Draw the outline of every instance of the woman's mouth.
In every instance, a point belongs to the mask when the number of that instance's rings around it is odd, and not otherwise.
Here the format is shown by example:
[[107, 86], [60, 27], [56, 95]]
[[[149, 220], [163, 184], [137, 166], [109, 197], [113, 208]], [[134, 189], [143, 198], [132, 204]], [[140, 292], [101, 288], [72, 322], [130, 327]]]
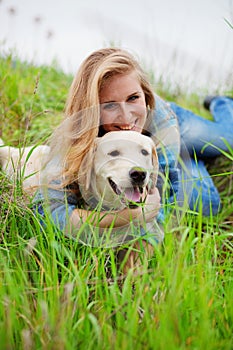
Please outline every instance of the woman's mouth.
[[107, 124], [103, 125], [103, 127], [106, 132], [113, 131], [135, 131], [140, 133], [142, 132], [142, 128], [139, 124], [138, 126], [138, 119], [133, 122], [134, 123], [129, 124], [117, 123]]
[[137, 125], [136, 127], [137, 120], [134, 124], [130, 124], [128, 125], [124, 124], [120, 124], [114, 125], [114, 128], [117, 128], [119, 130], [125, 130], [129, 131], [132, 130], [137, 131]]

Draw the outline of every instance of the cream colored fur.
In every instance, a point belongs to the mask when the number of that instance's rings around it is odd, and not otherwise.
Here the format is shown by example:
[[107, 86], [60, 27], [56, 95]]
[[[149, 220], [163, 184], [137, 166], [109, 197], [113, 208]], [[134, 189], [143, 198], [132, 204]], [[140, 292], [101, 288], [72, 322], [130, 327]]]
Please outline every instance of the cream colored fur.
[[[79, 183], [83, 198], [92, 206], [92, 202], [101, 202], [104, 208], [121, 210], [126, 207], [130, 201], [125, 197], [126, 192], [130, 198], [130, 191], [133, 201], [133, 197], [134, 188], [140, 187], [142, 200], [144, 199], [149, 188], [155, 186], [158, 173], [158, 160], [155, 146], [152, 139], [137, 132], [131, 131], [116, 131], [108, 133], [102, 137], [97, 139], [96, 144], [96, 148], [93, 154], [87, 156], [93, 158], [93, 166], [88, 169], [87, 173], [80, 177]], [[133, 178], [134, 174], [137, 178], [137, 174], [140, 181], [141, 173], [143, 177], [142, 182], [138, 183], [136, 178]], [[118, 195], [114, 190], [111, 183], [117, 188]]]
[[0, 138], [0, 165], [3, 172], [14, 182], [17, 178], [21, 181], [24, 191], [30, 195], [33, 195], [35, 189], [39, 184], [39, 180], [40, 172], [44, 158], [49, 152], [49, 147], [45, 145], [33, 146], [21, 148], [12, 147], [4, 145], [3, 141]]

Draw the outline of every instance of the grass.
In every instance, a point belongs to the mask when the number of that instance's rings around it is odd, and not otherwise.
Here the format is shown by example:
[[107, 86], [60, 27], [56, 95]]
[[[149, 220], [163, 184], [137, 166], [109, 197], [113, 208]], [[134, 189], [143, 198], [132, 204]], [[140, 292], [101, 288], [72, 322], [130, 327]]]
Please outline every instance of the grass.
[[[229, 350], [233, 348], [232, 326], [233, 322], [233, 253], [232, 238], [233, 208], [232, 169], [233, 151], [229, 146], [229, 152], [217, 159], [210, 167], [210, 172], [215, 174], [214, 180], [221, 194], [223, 208], [219, 216], [207, 218], [188, 212], [182, 217], [177, 226], [167, 227], [164, 244], [155, 248], [155, 254], [148, 264], [143, 260], [143, 270], [134, 274], [131, 270], [124, 279], [118, 272], [112, 249], [82, 247], [74, 240], [67, 239], [50, 225], [46, 229], [41, 227], [38, 217], [34, 216], [29, 206], [27, 206], [19, 185], [9, 182], [4, 175], [0, 173], [0, 336], [1, 349], [136, 349], [216, 349]], [[2, 137], [8, 144], [15, 145], [30, 144], [46, 139], [60, 120], [71, 79], [57, 67], [38, 67], [22, 62], [12, 56], [0, 57], [1, 77], [0, 88], [1, 102], [1, 123]], [[209, 117], [202, 107], [197, 95], [188, 96], [167, 92], [161, 89], [164, 98], [171, 98], [201, 114]]]

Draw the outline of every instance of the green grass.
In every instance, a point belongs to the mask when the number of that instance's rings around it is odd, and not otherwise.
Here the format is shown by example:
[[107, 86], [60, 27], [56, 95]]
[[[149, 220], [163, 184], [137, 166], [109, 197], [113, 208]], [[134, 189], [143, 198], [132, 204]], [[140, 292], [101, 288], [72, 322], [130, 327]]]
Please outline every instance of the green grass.
[[[216, 349], [229, 350], [233, 348], [232, 326], [233, 322], [233, 248], [232, 244], [233, 206], [232, 169], [233, 151], [229, 146], [229, 152], [216, 160], [210, 167], [210, 172], [215, 174], [214, 180], [221, 194], [223, 208], [219, 216], [207, 218], [189, 212], [180, 219], [179, 224], [167, 227], [164, 244], [156, 248], [154, 257], [137, 273], [130, 272], [124, 279], [118, 271], [115, 262], [113, 249], [81, 247], [75, 240], [69, 240], [59, 233], [50, 225], [45, 229], [41, 227], [38, 217], [32, 214], [30, 207], [26, 205], [19, 186], [11, 183], [0, 173], [0, 344], [1, 349], [135, 349]], [[0, 59], [1, 75], [0, 89], [1, 103], [1, 127], [3, 140], [12, 145], [31, 144], [47, 138], [61, 118], [71, 78], [62, 73], [58, 67], [38, 67], [21, 62], [16, 58], [9, 56]], [[167, 92], [161, 90], [165, 98], [173, 98], [178, 102], [208, 117], [208, 113], [204, 111], [197, 95], [188, 96]]]

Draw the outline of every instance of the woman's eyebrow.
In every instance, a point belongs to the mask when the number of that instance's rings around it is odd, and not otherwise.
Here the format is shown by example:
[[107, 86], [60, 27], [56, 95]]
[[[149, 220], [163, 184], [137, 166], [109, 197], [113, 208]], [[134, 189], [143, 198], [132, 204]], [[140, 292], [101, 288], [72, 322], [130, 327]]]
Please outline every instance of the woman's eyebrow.
[[[128, 95], [127, 95], [126, 99], [127, 99], [135, 95], [142, 95], [142, 92], [138, 91], [134, 91], [136, 92], [131, 93]], [[108, 101], [101, 102], [101, 104], [114, 103], [120, 102], [122, 101], [110, 100], [106, 100]]]
[[136, 91], [129, 95], [131, 96], [136, 94], [140, 94], [141, 96], [142, 92], [137, 90], [138, 91]]

